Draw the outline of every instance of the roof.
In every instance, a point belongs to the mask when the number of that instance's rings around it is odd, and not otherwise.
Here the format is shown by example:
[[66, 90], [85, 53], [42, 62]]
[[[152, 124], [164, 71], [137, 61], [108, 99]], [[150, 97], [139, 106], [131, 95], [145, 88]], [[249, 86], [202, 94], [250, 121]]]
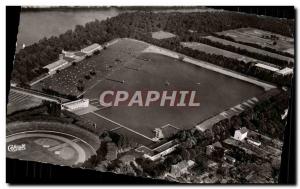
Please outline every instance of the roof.
[[285, 68], [281, 70], [278, 70], [277, 73], [280, 74], [284, 75], [293, 73], [293, 69], [288, 67]]
[[280, 69], [264, 64], [258, 63], [254, 65], [257, 67], [258, 67], [272, 71], [277, 71]]
[[95, 50], [97, 48], [101, 47], [99, 44], [95, 43], [82, 49], [82, 51], [90, 52], [91, 51]]
[[224, 155], [224, 158], [229, 160], [231, 161], [235, 161], [237, 160], [233, 157], [228, 155]]
[[67, 61], [63, 59], [60, 59], [56, 61], [43, 67], [43, 68], [47, 68], [47, 69], [51, 70], [63, 64], [67, 63]]
[[86, 56], [86, 53], [85, 53], [78, 51], [79, 52], [75, 52], [74, 55], [79, 56]]
[[248, 138], [248, 141], [251, 141], [257, 143], [261, 143], [261, 142], [252, 138]]
[[62, 104], [65, 105], [70, 105], [84, 102], [89, 101], [89, 99], [81, 99], [73, 101], [72, 101]]
[[73, 58], [64, 56], [63, 59], [69, 62], [72, 62], [76, 59]]

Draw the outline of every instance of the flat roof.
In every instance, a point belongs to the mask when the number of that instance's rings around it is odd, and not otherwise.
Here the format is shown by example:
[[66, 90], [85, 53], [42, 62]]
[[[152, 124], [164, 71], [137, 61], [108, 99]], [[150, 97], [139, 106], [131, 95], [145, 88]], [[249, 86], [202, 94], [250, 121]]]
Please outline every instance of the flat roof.
[[101, 47], [99, 44], [95, 43], [82, 49], [82, 51], [87, 51], [88, 52], [100, 47]]
[[63, 59], [60, 59], [56, 61], [43, 67], [43, 68], [47, 68], [47, 69], [51, 70], [63, 64], [67, 63], [67, 61]]
[[283, 75], [288, 74], [289, 74], [293, 73], [293, 69], [288, 67], [285, 68], [281, 70], [279, 70], [276, 72]]
[[79, 56], [85, 56], [87, 54], [82, 52], [78, 51], [80, 52], [75, 52], [74, 55]]
[[255, 65], [255, 66], [265, 69], [272, 71], [277, 71], [280, 69], [271, 66], [259, 63], [258, 63], [256, 64]]
[[68, 57], [63, 57], [63, 59], [69, 62], [71, 62], [75, 60], [74, 58]]

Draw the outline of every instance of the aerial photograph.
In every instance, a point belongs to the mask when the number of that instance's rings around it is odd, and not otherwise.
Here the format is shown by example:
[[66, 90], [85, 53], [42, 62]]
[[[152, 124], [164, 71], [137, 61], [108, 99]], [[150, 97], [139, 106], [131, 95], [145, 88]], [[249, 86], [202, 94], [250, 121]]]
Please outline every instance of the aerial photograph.
[[108, 7], [66, 6], [47, 7], [39, 6], [25, 6], [21, 9], [16, 48], [7, 101], [6, 114], [6, 158], [24, 160], [125, 175], [162, 180], [172, 183], [213, 184], [277, 184], [279, 179], [285, 130], [289, 113], [289, 102], [294, 74], [295, 24], [295, 17], [277, 16], [269, 16], [261, 9], [254, 9], [250, 13], [238, 8], [230, 10], [220, 7], [188, 6], [153, 7], [133, 6], [112, 6]]

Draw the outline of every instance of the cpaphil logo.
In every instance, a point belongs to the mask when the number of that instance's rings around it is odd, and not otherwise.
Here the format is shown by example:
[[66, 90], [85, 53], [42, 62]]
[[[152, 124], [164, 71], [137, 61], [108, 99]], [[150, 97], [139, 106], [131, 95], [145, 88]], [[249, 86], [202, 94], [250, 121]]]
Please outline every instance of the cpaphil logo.
[[8, 145], [8, 147], [7, 147], [9, 152], [13, 152], [22, 151], [26, 150], [26, 145], [24, 144], [19, 145], [13, 144], [15, 145]]
[[147, 107], [151, 105], [163, 106], [192, 107], [196, 107], [200, 106], [200, 102], [195, 101], [197, 97], [196, 95], [196, 91], [160, 91], [162, 92], [156, 91], [135, 91], [134, 93], [130, 93], [126, 91], [105, 91], [101, 93], [99, 100], [100, 104], [105, 107], [110, 106], [132, 106], [136, 105], [140, 107]]

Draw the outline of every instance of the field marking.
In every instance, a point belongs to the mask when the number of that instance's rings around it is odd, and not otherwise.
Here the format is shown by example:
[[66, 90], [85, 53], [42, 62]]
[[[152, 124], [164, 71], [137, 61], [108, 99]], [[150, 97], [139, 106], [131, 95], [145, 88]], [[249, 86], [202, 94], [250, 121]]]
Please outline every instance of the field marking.
[[97, 113], [93, 112], [90, 112], [93, 114], [108, 121], [113, 123], [132, 132], [145, 138], [151, 141], [153, 141], [152, 139], [138, 132], [123, 125], [108, 118]]
[[169, 126], [174, 128], [178, 130], [179, 130], [181, 129], [171, 124], [168, 124]]
[[109, 131], [114, 131], [119, 129], [123, 127], [120, 126], [115, 128], [114, 128]]
[[99, 79], [92, 85], [84, 91], [78, 95], [76, 96], [78, 97], [84, 94], [88, 91], [95, 87], [97, 85], [101, 82], [105, 80], [111, 80], [107, 77], [109, 77], [117, 71], [118, 71], [125, 67], [126, 66], [126, 62], [130, 62], [135, 59], [135, 57], [133, 58], [132, 59], [125, 62], [124, 64], [117, 66], [115, 70], [113, 70], [103, 77], [104, 78]]

